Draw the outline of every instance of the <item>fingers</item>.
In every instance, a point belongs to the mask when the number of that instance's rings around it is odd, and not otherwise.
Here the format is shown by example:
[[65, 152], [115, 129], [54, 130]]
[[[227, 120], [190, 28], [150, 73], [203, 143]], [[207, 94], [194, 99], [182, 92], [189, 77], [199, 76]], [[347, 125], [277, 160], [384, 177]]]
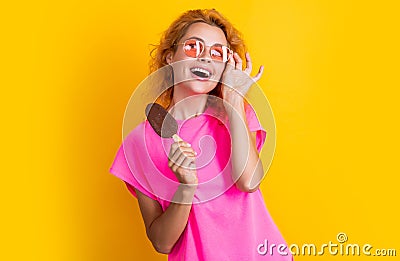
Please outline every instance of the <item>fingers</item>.
[[235, 55], [232, 55], [229, 57], [228, 64], [229, 65], [231, 66], [231, 68], [235, 68], [235, 58], [232, 57]]
[[242, 60], [238, 54], [238, 53], [235, 52], [233, 56], [234, 59], [236, 64], [235, 65], [235, 69], [240, 70], [242, 70]]
[[188, 168], [191, 163], [194, 162], [195, 158], [197, 154], [189, 144], [183, 141], [179, 141], [172, 144], [170, 149], [168, 165], [175, 173], [179, 167], [181, 167]]
[[190, 148], [191, 146], [190, 144], [184, 141], [176, 141], [178, 142], [174, 142], [171, 146], [171, 150], [169, 150], [173, 153], [175, 153], [176, 150], [181, 148], [185, 149], [183, 148]]
[[235, 68], [235, 61], [233, 56], [235, 55], [231, 55], [228, 61], [226, 68], [226, 70], [233, 69]]
[[178, 166], [182, 165], [182, 164], [186, 158], [190, 159], [193, 162], [197, 154], [193, 149], [186, 147], [179, 147], [179, 148], [174, 151], [172, 149], [169, 156], [169, 167], [172, 167], [172, 165], [178, 165]]
[[[249, 53], [245, 53], [246, 63], [246, 68], [242, 71], [243, 62], [238, 53], [235, 52], [230, 58], [225, 69], [223, 76], [223, 83], [228, 86], [232, 87], [235, 89], [241, 89], [239, 88], [245, 89], [243, 86], [248, 84], [256, 82], [260, 80], [263, 74], [264, 70], [264, 66], [260, 66], [258, 73], [252, 78], [251, 75], [253, 67], [252, 60]], [[245, 91], [241, 92], [243, 95], [247, 92], [247, 88]], [[245, 79], [249, 80], [245, 84]]]
[[185, 169], [189, 169], [189, 168], [192, 163], [194, 164], [195, 157], [189, 157], [184, 154], [179, 154], [181, 155], [176, 156], [176, 158], [172, 159], [169, 160], [168, 165], [171, 170], [175, 173], [177, 173], [179, 168]]
[[197, 155], [195, 151], [189, 146], [185, 144], [175, 145], [173, 144], [171, 147], [171, 152], [170, 154], [173, 158], [175, 154], [177, 158], [178, 156], [178, 155], [183, 153], [188, 156], [190, 157], [194, 157]]
[[187, 157], [184, 153], [180, 154], [178, 158], [170, 167], [173, 172], [177, 172], [179, 168], [183, 168], [188, 169], [190, 164], [193, 162], [194, 158], [192, 157]]
[[256, 81], [257, 83], [258, 79], [259, 81], [262, 75], [264, 70], [264, 66], [260, 66], [260, 68], [257, 74], [257, 75], [252, 78], [255, 83]]
[[244, 70], [246, 74], [250, 75], [250, 74], [252, 71], [252, 63], [251, 58], [249, 53], [247, 53], [245, 54], [246, 62], [246, 69]]

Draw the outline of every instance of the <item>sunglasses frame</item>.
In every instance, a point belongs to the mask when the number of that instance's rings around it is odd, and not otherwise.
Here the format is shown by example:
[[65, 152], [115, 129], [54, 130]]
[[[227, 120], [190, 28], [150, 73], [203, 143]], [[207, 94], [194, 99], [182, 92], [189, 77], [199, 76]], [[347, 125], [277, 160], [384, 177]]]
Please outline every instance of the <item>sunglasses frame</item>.
[[[183, 45], [183, 52], [189, 57], [193, 58], [197, 58], [201, 56], [206, 48], [204, 47], [210, 47], [209, 51], [210, 57], [212, 57], [211, 53], [212, 49], [212, 47], [216, 46], [220, 46], [227, 49], [227, 57], [226, 62], [222, 57], [222, 60], [211, 59], [214, 61], [219, 62], [224, 62], [222, 63], [228, 62], [230, 58], [233, 54], [233, 51], [227, 46], [220, 44], [216, 44], [209, 46], [205, 44], [202, 40], [194, 38], [189, 38], [182, 43], [174, 44], [177, 45]], [[195, 57], [190, 56], [186, 53], [185, 48], [187, 42], [193, 40], [202, 44], [203, 46], [203, 48], [201, 52]]]

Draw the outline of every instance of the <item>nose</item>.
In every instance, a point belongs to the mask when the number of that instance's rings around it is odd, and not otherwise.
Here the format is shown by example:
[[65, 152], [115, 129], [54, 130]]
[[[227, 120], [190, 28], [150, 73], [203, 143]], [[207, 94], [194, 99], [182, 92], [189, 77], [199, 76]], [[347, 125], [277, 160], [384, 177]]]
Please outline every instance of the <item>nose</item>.
[[202, 57], [204, 58], [200, 58], [198, 59], [202, 62], [211, 63], [212, 60], [209, 58], [208, 58]]
[[204, 62], [211, 63], [212, 61], [210, 54], [210, 49], [208, 48], [212, 48], [206, 46], [204, 50], [198, 58], [201, 62]]

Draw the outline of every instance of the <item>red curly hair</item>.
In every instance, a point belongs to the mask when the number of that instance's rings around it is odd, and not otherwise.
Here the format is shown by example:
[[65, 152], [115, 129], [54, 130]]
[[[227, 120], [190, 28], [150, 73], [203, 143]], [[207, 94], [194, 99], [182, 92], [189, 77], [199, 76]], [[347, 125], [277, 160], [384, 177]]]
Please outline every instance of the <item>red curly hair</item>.
[[[224, 16], [214, 9], [199, 9], [195, 10], [190, 10], [184, 13], [170, 25], [168, 29], [163, 34], [158, 45], [157, 44], [150, 54], [151, 58], [150, 63], [150, 73], [152, 73], [163, 67], [168, 65], [166, 59], [169, 52], [175, 53], [177, 47], [176, 43], [178, 43], [187, 31], [190, 25], [200, 22], [220, 28], [224, 33], [228, 43], [228, 45], [233, 51], [238, 53], [241, 58], [245, 61], [244, 56], [246, 51], [246, 47], [241, 34]], [[169, 106], [173, 96], [173, 88], [169, 88], [158, 97], [157, 102], [167, 108]], [[208, 94], [216, 96], [222, 99], [221, 83], [216, 84], [218, 85]]]

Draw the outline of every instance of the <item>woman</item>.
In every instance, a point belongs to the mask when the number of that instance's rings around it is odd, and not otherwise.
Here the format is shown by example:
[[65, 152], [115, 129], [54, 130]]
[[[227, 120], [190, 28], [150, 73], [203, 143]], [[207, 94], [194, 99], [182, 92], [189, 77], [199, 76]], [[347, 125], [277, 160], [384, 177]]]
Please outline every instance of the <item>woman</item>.
[[[157, 252], [168, 254], [170, 260], [293, 260], [284, 241], [266, 209], [259, 187], [264, 174], [259, 154], [266, 137], [265, 131], [261, 126], [251, 106], [245, 102], [243, 96], [254, 82], [259, 80], [264, 70], [261, 66], [255, 77], [249, 77], [252, 70], [250, 57], [238, 32], [219, 12], [212, 10], [190, 10], [179, 17], [164, 34], [155, 51], [155, 55], [151, 67], [153, 71], [167, 67], [172, 69], [173, 86], [164, 92], [156, 101], [161, 104], [171, 113], [178, 122], [179, 134], [184, 141], [159, 138], [152, 130], [147, 121], [142, 123], [130, 133], [119, 150], [112, 166], [110, 172], [123, 180], [133, 195], [137, 197], [148, 237]], [[162, 153], [165, 148], [169, 148], [168, 156]], [[243, 71], [243, 55], [246, 60], [246, 66]], [[175, 186], [169, 186], [171, 181], [175, 181]], [[273, 248], [280, 246], [279, 251]]]

